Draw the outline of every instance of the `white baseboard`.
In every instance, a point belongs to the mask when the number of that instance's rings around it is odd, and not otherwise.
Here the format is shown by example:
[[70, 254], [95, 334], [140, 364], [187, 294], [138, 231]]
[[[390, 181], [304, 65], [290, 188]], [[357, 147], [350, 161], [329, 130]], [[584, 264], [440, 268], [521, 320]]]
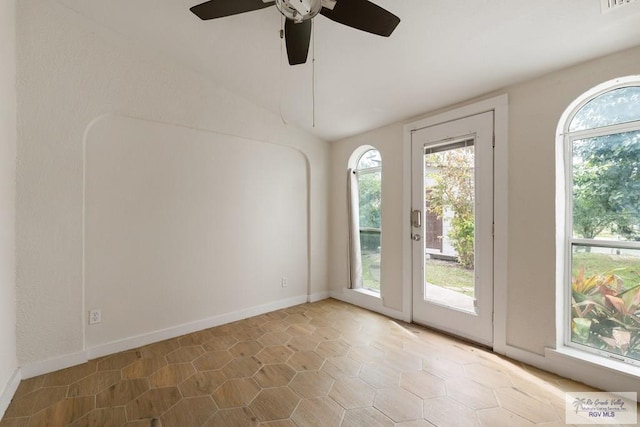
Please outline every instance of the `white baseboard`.
[[46, 360], [32, 363], [20, 367], [22, 379], [26, 379], [63, 369], [81, 364], [88, 361], [87, 352], [85, 351], [69, 354]]
[[382, 314], [389, 317], [403, 321], [409, 321], [403, 312], [399, 310], [397, 310], [384, 306], [383, 301], [380, 297], [370, 295], [364, 292], [360, 292], [356, 290], [348, 289], [343, 289], [343, 292], [330, 291], [329, 293], [330, 297]]
[[84, 363], [89, 360], [132, 349], [157, 342], [236, 321], [293, 306], [306, 303], [312, 298], [318, 300], [323, 299], [322, 294], [315, 294], [312, 296], [302, 295], [240, 310], [215, 316], [205, 319], [139, 335], [120, 340], [91, 347], [81, 352], [65, 355], [52, 359], [32, 363], [22, 366], [20, 370], [22, 380]]
[[326, 292], [321, 292], [309, 295], [308, 302], [312, 303], [320, 301], [326, 299], [330, 297], [330, 295], [328, 291], [324, 291]]
[[89, 359], [92, 359], [136, 348], [153, 343], [173, 338], [187, 334], [233, 322], [285, 308], [306, 303], [310, 297], [306, 295], [303, 295], [269, 303], [215, 316], [205, 319], [176, 326], [131, 337], [121, 340], [92, 347], [87, 350]]
[[0, 421], [5, 413], [20, 383], [21, 379], [21, 372], [18, 367], [13, 373], [4, 387], [4, 388], [0, 394]]
[[508, 345], [503, 346], [505, 350], [504, 355], [512, 359], [525, 363], [543, 370], [551, 370], [547, 367], [548, 361], [543, 355], [541, 355], [516, 347]]

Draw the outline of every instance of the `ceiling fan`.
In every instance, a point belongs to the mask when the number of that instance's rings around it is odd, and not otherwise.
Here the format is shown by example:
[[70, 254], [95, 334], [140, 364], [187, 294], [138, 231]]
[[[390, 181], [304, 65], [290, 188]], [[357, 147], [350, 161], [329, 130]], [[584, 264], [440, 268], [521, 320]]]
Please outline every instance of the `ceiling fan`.
[[400, 22], [397, 16], [367, 0], [210, 0], [190, 8], [191, 12], [203, 20], [215, 19], [261, 9], [275, 5], [286, 19], [285, 23], [284, 34], [289, 64], [294, 65], [306, 63], [311, 36], [312, 20], [318, 13], [338, 23], [370, 33], [386, 37], [390, 36]]

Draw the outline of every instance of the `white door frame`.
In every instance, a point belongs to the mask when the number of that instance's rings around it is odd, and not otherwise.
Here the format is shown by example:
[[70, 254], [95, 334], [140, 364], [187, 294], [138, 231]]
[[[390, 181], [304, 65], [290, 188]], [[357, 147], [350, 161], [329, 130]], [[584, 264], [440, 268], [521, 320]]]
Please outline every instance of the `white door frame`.
[[[445, 148], [451, 143], [459, 147], [459, 141], [473, 140], [473, 173], [474, 189], [473, 204], [475, 263], [473, 270], [474, 296], [473, 312], [451, 305], [431, 299], [425, 289], [426, 285], [425, 274], [428, 270], [426, 263], [424, 238], [414, 241], [413, 272], [414, 276], [413, 293], [413, 322], [431, 326], [491, 347], [493, 346], [493, 170], [493, 111], [480, 114], [417, 130], [412, 133], [412, 209], [418, 210], [426, 218], [424, 208], [427, 203], [425, 198], [426, 174], [425, 170], [426, 150], [431, 147], [438, 146]], [[426, 232], [426, 219], [419, 228], [412, 228], [413, 236], [423, 237]]]
[[404, 173], [403, 190], [403, 309], [405, 320], [413, 319], [412, 306], [413, 291], [412, 274], [412, 246], [410, 220], [411, 204], [411, 132], [418, 129], [452, 121], [490, 111], [494, 111], [494, 130], [495, 138], [494, 161], [494, 216], [495, 226], [494, 249], [494, 316], [493, 351], [504, 355], [507, 349], [506, 340], [508, 261], [508, 149], [507, 145], [508, 135], [508, 98], [506, 94], [450, 110], [433, 116], [411, 122], [405, 125], [403, 142], [404, 158], [403, 167]]

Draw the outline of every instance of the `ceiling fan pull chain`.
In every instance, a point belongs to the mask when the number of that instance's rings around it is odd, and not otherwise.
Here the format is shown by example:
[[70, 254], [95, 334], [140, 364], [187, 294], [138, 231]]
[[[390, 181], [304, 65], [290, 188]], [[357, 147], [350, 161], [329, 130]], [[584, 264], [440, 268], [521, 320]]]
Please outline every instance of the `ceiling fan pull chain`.
[[315, 128], [315, 84], [316, 83], [315, 76], [315, 25], [312, 20], [312, 127]]

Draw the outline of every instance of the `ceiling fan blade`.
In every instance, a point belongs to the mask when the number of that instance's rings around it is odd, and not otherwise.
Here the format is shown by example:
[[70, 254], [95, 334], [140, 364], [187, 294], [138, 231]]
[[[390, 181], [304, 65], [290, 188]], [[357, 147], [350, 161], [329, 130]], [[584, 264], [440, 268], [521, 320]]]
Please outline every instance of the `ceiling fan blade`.
[[294, 21], [287, 19], [285, 22], [285, 39], [288, 59], [290, 65], [304, 64], [307, 59], [311, 35], [312, 20], [306, 20], [296, 24]]
[[400, 22], [400, 18], [388, 11], [367, 0], [337, 0], [333, 9], [323, 7], [320, 12], [324, 16], [334, 21], [359, 30], [386, 37], [390, 36]]
[[202, 20], [207, 20], [224, 17], [265, 8], [275, 4], [271, 1], [265, 3], [263, 0], [211, 0], [189, 8], [191, 11]]

